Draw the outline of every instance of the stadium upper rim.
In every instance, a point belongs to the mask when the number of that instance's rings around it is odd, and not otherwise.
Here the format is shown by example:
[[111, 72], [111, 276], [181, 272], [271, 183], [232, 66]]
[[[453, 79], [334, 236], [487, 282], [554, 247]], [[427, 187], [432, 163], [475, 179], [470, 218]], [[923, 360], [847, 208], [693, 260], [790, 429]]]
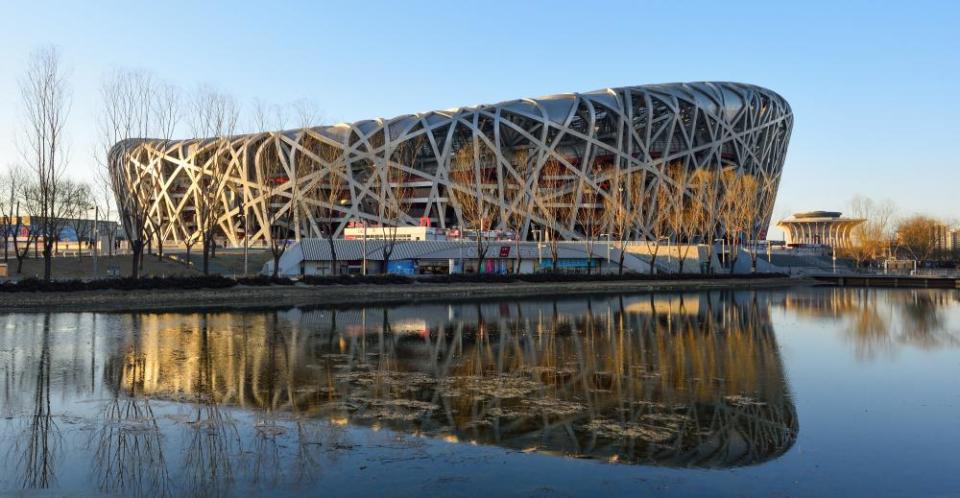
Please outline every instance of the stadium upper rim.
[[[343, 143], [352, 128], [378, 127], [410, 120], [428, 119], [435, 117], [440, 120], [449, 120], [460, 114], [496, 109], [503, 109], [539, 120], [544, 118], [560, 126], [569, 113], [569, 109], [556, 104], [570, 104], [584, 98], [603, 104], [606, 99], [619, 99], [625, 91], [645, 91], [669, 97], [678, 97], [716, 114], [724, 113], [731, 117], [741, 110], [750, 101], [741, 93], [757, 92], [769, 98], [782, 110], [781, 117], [790, 117], [793, 113], [788, 101], [775, 91], [753, 84], [734, 82], [702, 81], [698, 82], [680, 82], [611, 87], [585, 92], [567, 92], [536, 97], [512, 99], [491, 104], [479, 104], [400, 115], [390, 118], [373, 118], [350, 122], [345, 121], [334, 124], [239, 133], [228, 135], [226, 139], [233, 140], [265, 133], [295, 134], [305, 129], [324, 132], [325, 136]], [[114, 145], [114, 149], [128, 143], [159, 142], [159, 138], [142, 137], [123, 140]], [[219, 137], [191, 137], [172, 139], [167, 142], [177, 143], [209, 141]], [[622, 108], [622, 103], [610, 102], [603, 106], [612, 109]], [[532, 113], [531, 109], [538, 109], [542, 111], [539, 115]]]

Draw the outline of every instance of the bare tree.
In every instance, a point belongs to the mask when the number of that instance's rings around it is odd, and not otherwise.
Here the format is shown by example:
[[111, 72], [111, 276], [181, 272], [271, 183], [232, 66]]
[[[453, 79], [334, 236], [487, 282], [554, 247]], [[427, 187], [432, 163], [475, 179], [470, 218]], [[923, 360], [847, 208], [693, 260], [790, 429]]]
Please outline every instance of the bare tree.
[[11, 237], [16, 237], [19, 230], [18, 221], [14, 219], [14, 212], [18, 198], [18, 186], [20, 179], [16, 173], [16, 166], [10, 164], [1, 179], [2, 183], [0, 190], [0, 228], [4, 246], [4, 261], [6, 264], [9, 260], [9, 246]]
[[513, 170], [507, 169], [507, 174], [503, 179], [503, 192], [504, 204], [508, 207], [506, 213], [501, 216], [503, 225], [514, 233], [515, 255], [514, 273], [519, 273], [522, 265], [522, 256], [521, 249], [522, 235], [526, 226], [529, 210], [532, 202], [527, 189], [528, 175], [530, 163], [528, 148], [517, 148], [513, 154]]
[[719, 185], [720, 169], [700, 169], [693, 173], [690, 180], [690, 202], [692, 210], [690, 228], [697, 234], [701, 236], [701, 242], [711, 248], [707, 255], [707, 271], [712, 272], [712, 264], [714, 252], [712, 248], [716, 234]]
[[[644, 181], [632, 183], [630, 193], [632, 201], [641, 205], [633, 207], [637, 219], [637, 223], [645, 233], [641, 234], [649, 260], [649, 273], [654, 274], [661, 243], [667, 236], [669, 229], [668, 219], [671, 214], [671, 190], [665, 183], [662, 175], [658, 175], [657, 180], [650, 183], [649, 187], [654, 188], [655, 192], [651, 198], [651, 205], [647, 207], [643, 204], [645, 198], [649, 195], [648, 188], [648, 182]], [[649, 228], [643, 229], [644, 225]]]
[[477, 273], [482, 273], [484, 264], [489, 247], [483, 232], [490, 229], [497, 210], [496, 202], [490, 197], [489, 189], [496, 189], [496, 168], [493, 155], [487, 148], [474, 142], [467, 142], [454, 154], [449, 172], [451, 182], [449, 194], [459, 208], [461, 218], [465, 226], [461, 228], [475, 231], [475, 238], [477, 262]]
[[270, 248], [273, 259], [273, 278], [278, 278], [279, 262], [286, 250], [290, 237], [294, 230], [296, 199], [292, 199], [298, 194], [299, 173], [291, 162], [281, 159], [286, 156], [282, 151], [287, 145], [283, 143], [278, 134], [270, 134], [258, 150], [259, 162], [263, 176], [263, 195], [267, 222], [270, 235]]
[[303, 188], [306, 193], [305, 198], [300, 204], [306, 206], [305, 218], [328, 242], [331, 255], [331, 274], [338, 274], [338, 264], [335, 241], [335, 237], [340, 224], [343, 206], [350, 200], [346, 185], [348, 176], [343, 148], [330, 142], [310, 129], [304, 128], [301, 137], [301, 142], [308, 157], [299, 157], [306, 173]]
[[109, 256], [114, 256], [114, 248], [116, 241], [116, 231], [113, 224], [116, 220], [116, 196], [113, 190], [113, 184], [110, 173], [104, 168], [99, 168], [95, 177], [95, 184], [92, 193], [92, 201], [95, 207], [98, 219], [104, 222], [104, 226], [97, 226], [97, 233], [94, 234], [94, 242], [95, 246], [99, 245], [100, 236], [102, 234], [106, 235]]
[[52, 261], [54, 245], [58, 239], [66, 221], [77, 215], [79, 196], [81, 192], [78, 184], [63, 177], [67, 161], [64, 131], [70, 104], [69, 90], [61, 66], [59, 52], [53, 48], [44, 48], [33, 52], [28, 63], [26, 72], [20, 83], [20, 92], [23, 108], [24, 123], [23, 141], [20, 145], [24, 161], [36, 180], [36, 189], [32, 191], [37, 209], [37, 216], [31, 219], [31, 225], [36, 224], [43, 243], [44, 279], [48, 281], [52, 278]]
[[68, 225], [73, 229], [76, 236], [78, 245], [77, 254], [78, 259], [82, 259], [84, 244], [89, 246], [93, 233], [93, 222], [85, 216], [94, 207], [92, 195], [89, 185], [81, 182], [78, 186], [77, 199], [74, 201], [78, 203], [76, 217], [68, 221]]
[[[313, 100], [301, 98], [290, 103], [289, 107], [293, 113], [293, 117], [296, 121], [298, 128], [302, 130], [317, 126], [321, 118], [321, 113], [317, 104]], [[278, 108], [278, 112], [277, 116], [281, 116], [282, 110]], [[284, 120], [283, 116], [277, 119]]]
[[229, 96], [207, 87], [200, 87], [194, 97], [191, 112], [191, 127], [194, 135], [207, 138], [199, 139], [193, 163], [197, 169], [195, 173], [199, 178], [192, 192], [195, 209], [195, 218], [203, 250], [203, 259], [202, 266], [204, 274], [209, 274], [209, 260], [215, 248], [216, 236], [220, 227], [221, 219], [228, 211], [228, 207], [234, 209], [237, 203], [231, 201], [230, 197], [236, 197], [235, 193], [230, 191], [229, 179], [231, 169], [235, 169], [239, 166], [231, 140], [236, 127], [239, 111], [235, 100]]
[[744, 187], [746, 198], [753, 202], [746, 202], [743, 211], [745, 234], [750, 248], [749, 252], [751, 260], [751, 272], [756, 274], [758, 262], [758, 248], [761, 235], [767, 230], [761, 213], [768, 212], [767, 204], [772, 203], [775, 197], [775, 185], [771, 184], [763, 185], [759, 178], [753, 175], [744, 175]]
[[587, 273], [591, 274], [593, 263], [593, 256], [595, 244], [604, 228], [603, 200], [601, 192], [591, 185], [584, 184], [582, 188], [581, 193], [581, 199], [578, 205], [576, 213], [577, 222], [584, 236], [584, 240], [587, 257]]
[[911, 258], [921, 263], [928, 261], [940, 245], [940, 232], [945, 231], [945, 224], [934, 218], [923, 215], [914, 215], [900, 221], [896, 228], [896, 241], [898, 248], [905, 250]]
[[[409, 185], [410, 174], [405, 169], [412, 167], [419, 156], [424, 137], [421, 135], [414, 138], [410, 138], [401, 142], [391, 151], [384, 146], [382, 159], [383, 164], [376, 171], [373, 183], [374, 188], [379, 198], [377, 205], [377, 213], [383, 240], [382, 249], [383, 262], [382, 273], [387, 273], [390, 260], [398, 238], [398, 229], [407, 217], [407, 202], [412, 193], [412, 189]], [[371, 145], [376, 148], [376, 139]]]
[[721, 207], [719, 211], [719, 217], [723, 223], [724, 237], [727, 241], [731, 257], [729, 262], [731, 275], [735, 270], [735, 266], [744, 237], [751, 233], [750, 225], [755, 223], [758, 211], [757, 199], [758, 185], [756, 180], [753, 176], [728, 170], [721, 175], [723, 190], [721, 194]]
[[686, 189], [689, 173], [687, 166], [681, 162], [676, 162], [669, 165], [666, 172], [667, 188], [670, 192], [668, 204], [660, 204], [658, 208], [664, 212], [666, 225], [669, 229], [670, 236], [677, 247], [678, 265], [678, 273], [683, 273], [684, 264], [689, 246], [688, 241], [684, 239], [691, 227], [691, 223], [695, 223], [691, 211]]
[[[183, 97], [180, 88], [167, 82], [153, 86], [149, 96], [150, 100], [150, 109], [157, 134], [160, 142], [156, 144], [152, 156], [152, 169], [156, 170], [159, 177], [165, 177], [165, 171], [175, 167], [164, 159], [168, 156], [168, 148], [178, 129], [182, 116]], [[155, 185], [156, 190], [153, 196], [149, 213], [152, 230], [157, 247], [158, 260], [163, 260], [163, 248], [164, 242], [168, 237], [168, 228], [171, 223], [170, 213], [176, 211], [170, 200], [164, 193], [166, 189], [157, 181]]]
[[[297, 159], [292, 156], [290, 144], [279, 130], [284, 127], [283, 110], [278, 106], [271, 106], [258, 99], [254, 103], [253, 127], [256, 133], [263, 135], [263, 140], [253, 145], [255, 162], [257, 166], [258, 182], [262, 186], [261, 193], [266, 226], [273, 262], [272, 278], [277, 278], [279, 271], [279, 261], [285, 252], [290, 236], [294, 231], [296, 196], [300, 192], [297, 184], [300, 176], [296, 170]], [[244, 223], [248, 224], [245, 199], [241, 199], [241, 206]], [[244, 237], [248, 237], [247, 226], [244, 226]]]
[[626, 249], [625, 247], [635, 224], [635, 218], [632, 211], [633, 205], [629, 195], [631, 183], [641, 181], [642, 177], [640, 173], [629, 175], [624, 175], [618, 170], [611, 183], [608, 194], [603, 200], [603, 210], [604, 224], [609, 231], [611, 240], [616, 240], [619, 253], [618, 258], [618, 274], [623, 274]]
[[850, 206], [852, 216], [865, 221], [852, 229], [852, 244], [848, 247], [842, 249], [841, 253], [855, 260], [859, 268], [867, 260], [876, 260], [884, 256], [884, 252], [890, 247], [892, 238], [891, 230], [895, 208], [891, 201], [876, 202], [869, 198], [861, 196], [856, 196], [851, 201]]
[[571, 213], [572, 205], [571, 195], [565, 181], [566, 175], [566, 167], [558, 161], [550, 159], [541, 167], [538, 180], [533, 191], [533, 200], [536, 211], [544, 221], [543, 230], [545, 238], [551, 253], [551, 268], [555, 273], [558, 269], [559, 249], [559, 237], [557, 226], [566, 223]]
[[[153, 200], [159, 187], [157, 172], [154, 168], [156, 154], [145, 145], [139, 144], [133, 139], [147, 137], [150, 131], [152, 79], [148, 74], [136, 71], [117, 70], [105, 77], [101, 86], [100, 145], [97, 154], [103, 176], [107, 179], [115, 195], [121, 222], [129, 242], [132, 255], [130, 276], [138, 279], [142, 263], [143, 250], [151, 236], [150, 214]], [[109, 211], [109, 201], [101, 194], [100, 204]], [[128, 163], [131, 167], [112, 169], [111, 164]], [[101, 180], [101, 189], [106, 189], [106, 180]]]
[[[25, 169], [18, 165], [12, 165], [7, 173], [7, 189], [3, 192], [6, 199], [6, 210], [3, 215], [5, 222], [5, 232], [11, 237], [14, 250], [14, 255], [17, 260], [17, 273], [21, 274], [24, 260], [29, 253], [29, 248], [35, 244], [39, 233], [35, 226], [27, 226], [24, 222], [24, 214], [33, 213], [33, 206], [28, 204], [28, 199], [33, 199], [37, 196], [32, 192], [36, 190], [35, 183], [31, 181]], [[5, 262], [7, 259], [7, 253], [5, 248]]]

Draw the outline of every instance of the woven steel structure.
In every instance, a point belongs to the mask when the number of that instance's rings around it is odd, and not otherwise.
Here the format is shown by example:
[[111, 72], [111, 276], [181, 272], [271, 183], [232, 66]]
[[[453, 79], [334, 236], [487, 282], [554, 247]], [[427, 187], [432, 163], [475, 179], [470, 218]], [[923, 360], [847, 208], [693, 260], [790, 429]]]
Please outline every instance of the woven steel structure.
[[[571, 241], [611, 231], [610, 202], [631, 205], [630, 238], [650, 238], [662, 214], [692, 197], [691, 184], [700, 172], [714, 172], [712, 196], [722, 196], [725, 176], [751, 176], [757, 186], [752, 200], [758, 208], [751, 224], [768, 225], [792, 126], [792, 111], [784, 99], [772, 91], [746, 84], [701, 82], [638, 86], [566, 94], [320, 127], [222, 137], [169, 141], [139, 138], [118, 143], [110, 154], [120, 208], [146, 207], [165, 241], [182, 242], [198, 235], [198, 206], [204, 196], [214, 195], [218, 210], [206, 210], [217, 219], [218, 236], [230, 243], [267, 241], [272, 237], [319, 237], [330, 231], [336, 235], [350, 222], [387, 225], [429, 223], [434, 226], [510, 230], [529, 240], [541, 229]], [[722, 218], [711, 210], [713, 224], [722, 226]], [[150, 189], [135, 187], [149, 179]]]

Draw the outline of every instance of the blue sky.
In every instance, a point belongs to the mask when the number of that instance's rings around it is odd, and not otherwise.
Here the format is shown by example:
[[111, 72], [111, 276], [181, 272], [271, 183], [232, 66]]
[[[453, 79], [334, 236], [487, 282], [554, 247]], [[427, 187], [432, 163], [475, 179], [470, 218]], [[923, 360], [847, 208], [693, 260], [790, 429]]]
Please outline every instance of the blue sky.
[[69, 128], [73, 175], [86, 176], [92, 169], [99, 81], [113, 68], [142, 68], [189, 90], [204, 82], [234, 95], [245, 105], [256, 97], [283, 104], [304, 97], [317, 103], [325, 121], [355, 120], [569, 91], [586, 91], [605, 87], [678, 81], [724, 80], [754, 83], [777, 91], [792, 104], [795, 125], [774, 216], [810, 209], [845, 209], [854, 193], [894, 201], [902, 214], [924, 212], [953, 219], [960, 216], [957, 206], [960, 165], [955, 145], [960, 139], [960, 84], [960, 1], [738, 2], [734, 1], [518, 2], [252, 2], [18, 1], [4, 6], [0, 30], [0, 166], [18, 160], [13, 144], [18, 104], [16, 80], [31, 49], [44, 44], [57, 44], [70, 71], [74, 100]]

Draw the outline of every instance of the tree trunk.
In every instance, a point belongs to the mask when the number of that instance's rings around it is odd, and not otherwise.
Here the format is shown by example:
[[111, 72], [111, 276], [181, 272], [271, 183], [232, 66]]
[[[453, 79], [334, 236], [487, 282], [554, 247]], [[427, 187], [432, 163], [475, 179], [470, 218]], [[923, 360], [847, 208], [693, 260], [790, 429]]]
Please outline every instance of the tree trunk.
[[516, 264], [513, 270], [513, 274], [520, 274], [520, 270], [522, 265], [521, 246], [520, 242], [519, 237], [515, 240], [516, 257], [515, 255]]
[[483, 246], [483, 243], [481, 239], [481, 234], [478, 233], [477, 244], [477, 259], [478, 263], [477, 272], [479, 274], [483, 273], [483, 265], [485, 258], [486, 251]]
[[204, 275], [209, 275], [209, 261], [211, 249], [211, 242], [209, 239], [205, 238], [202, 245], [203, 246], [202, 263], [202, 270]]
[[139, 240], [131, 241], [132, 260], [131, 275], [131, 279], [140, 279], [140, 271], [141, 263], [140, 265], [141, 256], [143, 249], [143, 243]]
[[[737, 261], [739, 257], [739, 246], [735, 246], [731, 240], [728, 246], [730, 249], [727, 259], [727, 262], [729, 266], [729, 274], [732, 275], [735, 273], [735, 266]], [[728, 256], [732, 254], [732, 258]]]
[[46, 282], [50, 282], [52, 277], [52, 261], [53, 241], [49, 242], [45, 241], [43, 249], [44, 267], [44, 279]]
[[[327, 238], [331, 254], [331, 275], [338, 275], [337, 259], [335, 247], [334, 239], [332, 235], [327, 237]], [[326, 232], [332, 234], [332, 230], [329, 230]]]
[[625, 253], [624, 249], [624, 245], [622, 241], [619, 245], [619, 260], [618, 275], [622, 275], [624, 270]]
[[587, 274], [590, 275], [592, 274], [592, 242], [588, 237], [586, 245], [587, 263]]
[[384, 246], [382, 251], [383, 257], [382, 263], [381, 274], [388, 275], [388, 270], [390, 258], [392, 254], [393, 246], [388, 244], [388, 245]]
[[282, 253], [278, 253], [277, 251], [273, 251], [273, 258], [272, 279], [277, 279], [279, 270], [279, 261], [282, 257]]

